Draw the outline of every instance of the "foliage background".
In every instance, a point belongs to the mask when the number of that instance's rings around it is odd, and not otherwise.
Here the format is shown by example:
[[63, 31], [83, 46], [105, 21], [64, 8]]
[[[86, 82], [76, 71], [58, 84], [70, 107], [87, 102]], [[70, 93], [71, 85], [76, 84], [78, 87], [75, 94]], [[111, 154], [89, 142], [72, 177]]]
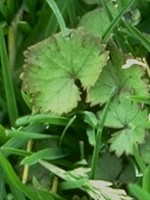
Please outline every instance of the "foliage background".
[[[135, 0], [129, 1], [119, 0], [115, 1], [93, 0], [59, 0], [55, 1], [45, 0], [32, 1], [28, 0], [1, 0], [0, 5], [0, 108], [0, 195], [1, 199], [29, 199], [33, 200], [38, 199], [113, 199], [131, 199], [131, 195], [135, 199], [143, 200], [150, 199], [150, 172], [149, 163], [150, 159], [149, 112], [149, 84], [150, 20], [149, 16], [150, 4], [149, 0]], [[72, 92], [72, 103], [70, 99], [69, 86], [60, 92], [62, 81], [62, 74], [69, 85], [71, 81], [76, 92]], [[49, 103], [53, 91], [58, 94], [53, 103]], [[49, 80], [50, 76], [55, 79], [56, 83], [49, 86]], [[49, 47], [53, 53], [47, 59], [47, 52]], [[38, 102], [35, 98], [38, 91], [41, 95]], [[73, 51], [71, 62], [68, 54]], [[82, 73], [76, 71], [78, 65]], [[57, 67], [60, 63], [62, 71]], [[39, 90], [35, 91], [36, 83]], [[52, 67], [55, 60], [57, 65]], [[64, 102], [58, 103], [61, 98]], [[38, 67], [43, 70], [37, 71]], [[59, 70], [54, 73], [55, 68]], [[70, 64], [74, 65], [71, 69]], [[67, 70], [66, 74], [63, 69]], [[85, 29], [78, 29], [80, 27]]]

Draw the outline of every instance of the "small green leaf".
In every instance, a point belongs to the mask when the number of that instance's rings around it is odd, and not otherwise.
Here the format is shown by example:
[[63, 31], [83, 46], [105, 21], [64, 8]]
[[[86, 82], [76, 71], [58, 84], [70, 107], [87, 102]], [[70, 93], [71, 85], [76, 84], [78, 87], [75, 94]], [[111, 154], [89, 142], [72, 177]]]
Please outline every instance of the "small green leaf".
[[98, 121], [96, 116], [93, 112], [85, 111], [83, 112], [84, 118], [84, 120], [90, 127], [95, 128], [97, 127]]
[[99, 38], [93, 37], [92, 35], [85, 32], [81, 29], [72, 30], [72, 35], [66, 39], [59, 33], [31, 47], [26, 51], [25, 55], [26, 59], [25, 58], [24, 73], [22, 74], [23, 86], [23, 90], [28, 93], [32, 95], [31, 99], [33, 112], [40, 112], [44, 113], [49, 112], [55, 113], [59, 115], [70, 112], [74, 108], [76, 107], [78, 103], [81, 99], [80, 94], [81, 94], [80, 89], [78, 86], [78, 82], [80, 82], [83, 89], [88, 89], [95, 84], [103, 68], [106, 64], [108, 59], [108, 53], [105, 49], [105, 46], [100, 42]]
[[133, 154], [133, 144], [137, 143], [140, 144], [144, 141], [145, 134], [146, 130], [145, 126], [147, 122], [147, 110], [141, 110], [139, 106], [135, 103], [131, 102], [128, 98], [125, 97], [125, 95], [121, 95], [118, 102], [118, 99], [114, 99], [114, 100], [111, 105], [105, 122], [105, 126], [120, 129], [114, 133], [109, 141], [111, 143], [110, 150], [115, 152], [117, 156], [121, 156], [124, 153], [129, 154]]
[[86, 134], [87, 132], [88, 140], [90, 145], [95, 146], [96, 142], [96, 136], [95, 129], [94, 129], [90, 127], [88, 128], [87, 129]]

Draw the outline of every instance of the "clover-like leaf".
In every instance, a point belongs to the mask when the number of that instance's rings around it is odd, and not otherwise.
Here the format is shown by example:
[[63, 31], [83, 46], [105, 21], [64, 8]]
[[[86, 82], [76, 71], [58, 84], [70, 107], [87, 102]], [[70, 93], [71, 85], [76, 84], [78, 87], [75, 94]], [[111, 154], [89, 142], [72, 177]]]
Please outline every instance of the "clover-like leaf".
[[137, 143], [139, 144], [143, 143], [145, 137], [146, 131], [146, 124], [148, 124], [147, 117], [148, 114], [146, 108], [145, 110], [141, 110], [140, 106], [136, 103], [131, 101], [130, 99], [125, 97], [125, 95], [121, 95], [119, 99], [119, 101], [116, 97], [115, 99], [110, 106], [105, 123], [105, 126], [114, 128], [119, 130], [112, 134], [112, 136], [109, 141], [111, 143], [110, 148], [111, 151], [115, 151], [116, 155], [120, 156], [124, 153], [128, 155], [133, 153], [133, 144]]
[[149, 90], [148, 81], [145, 77], [144, 79], [145, 72], [143, 67], [136, 64], [133, 65], [129, 68], [123, 69], [122, 67], [124, 63], [124, 57], [122, 53], [117, 49], [115, 46], [111, 47], [111, 60], [108, 64], [103, 70], [98, 80], [97, 81], [94, 86], [89, 89], [87, 95], [87, 102], [93, 104], [91, 105], [102, 104], [108, 101], [110, 93], [114, 89], [112, 88], [116, 88], [116, 94], [118, 95], [123, 92], [127, 92], [132, 95], [144, 96], [148, 96], [149, 94]]
[[108, 51], [105, 51], [105, 45], [102, 44], [99, 39], [86, 32], [82, 29], [72, 30], [71, 38], [64, 38], [61, 33], [56, 34], [53, 36], [29, 48], [25, 53], [25, 60], [24, 71], [21, 77], [23, 81], [23, 90], [29, 94], [30, 94], [34, 113], [39, 112], [44, 112], [42, 113], [50, 112], [61, 115], [61, 114], [70, 112], [74, 108], [75, 108], [80, 100], [80, 88], [78, 86], [77, 82], [80, 82], [83, 89], [88, 89], [95, 84], [103, 68], [106, 64], [108, 59]]

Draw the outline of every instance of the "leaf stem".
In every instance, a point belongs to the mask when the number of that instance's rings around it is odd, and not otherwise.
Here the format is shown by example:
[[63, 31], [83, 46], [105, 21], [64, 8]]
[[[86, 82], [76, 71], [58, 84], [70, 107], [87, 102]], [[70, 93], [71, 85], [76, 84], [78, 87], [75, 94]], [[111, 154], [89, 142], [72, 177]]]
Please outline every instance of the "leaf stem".
[[65, 22], [59, 9], [57, 5], [54, 0], [45, 0], [51, 8], [53, 11], [56, 17], [59, 24], [61, 30], [64, 37], [68, 37], [70, 34], [70, 32], [67, 28]]

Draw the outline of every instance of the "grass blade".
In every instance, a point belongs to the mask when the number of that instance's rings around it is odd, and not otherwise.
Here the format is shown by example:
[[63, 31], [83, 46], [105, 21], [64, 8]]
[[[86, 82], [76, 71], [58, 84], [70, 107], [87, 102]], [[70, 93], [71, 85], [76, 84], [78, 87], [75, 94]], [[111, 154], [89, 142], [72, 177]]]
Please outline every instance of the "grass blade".
[[[20, 181], [18, 177], [15, 173], [10, 163], [9, 162], [2, 153], [1, 151], [0, 154], [0, 165], [6, 177], [9, 182], [10, 188], [11, 186], [13, 187], [15, 186], [16, 187], [18, 191], [20, 191], [24, 194], [31, 200], [41, 200], [37, 195], [36, 193], [35, 193], [26, 186]], [[21, 199], [16, 199], [19, 200]]]
[[23, 166], [24, 164], [27, 165], [32, 165], [36, 163], [40, 160], [43, 159], [50, 160], [54, 160], [68, 156], [71, 153], [66, 149], [61, 148], [57, 147], [54, 147], [56, 148], [51, 148], [43, 149], [35, 153], [34, 153], [31, 155], [22, 160], [21, 164], [22, 162]]
[[50, 6], [54, 13], [56, 17], [59, 24], [61, 30], [64, 37], [68, 37], [70, 34], [70, 32], [67, 28], [65, 22], [59, 9], [55, 1], [53, 0], [45, 0], [49, 6]]
[[61, 146], [63, 140], [68, 129], [73, 123], [76, 118], [76, 116], [73, 116], [68, 122], [63, 131], [61, 136], [59, 140], [59, 146]]
[[5, 195], [6, 195], [5, 187], [4, 174], [3, 170], [0, 168], [0, 196], [1, 200], [4, 200]]
[[15, 131], [11, 130], [6, 130], [6, 134], [8, 137], [12, 137], [24, 139], [58, 139], [58, 136], [56, 136], [45, 134], [41, 133], [43, 134], [31, 132], [21, 131], [13, 130]]
[[147, 39], [146, 36], [145, 36], [135, 27], [130, 25], [125, 22], [124, 23], [124, 24], [126, 28], [127, 33], [141, 42], [141, 43], [150, 53], [150, 39]]
[[150, 200], [150, 194], [137, 185], [134, 184], [130, 184], [129, 187], [130, 192], [132, 193], [134, 197], [136, 197], [137, 200]]
[[26, 125], [32, 123], [46, 123], [52, 125], [67, 125], [67, 124], [69, 120], [69, 118], [65, 117], [52, 116], [49, 114], [50, 115], [42, 114], [38, 114], [34, 115], [31, 115], [22, 117], [17, 119], [16, 124], [17, 126], [21, 126]]
[[[55, 33], [59, 28], [59, 24], [57, 22], [54, 12], [53, 12], [50, 17], [45, 31], [45, 37], [49, 37], [52, 33]], [[57, 3], [58, 8], [59, 8], [62, 15], [64, 15], [66, 11], [67, 2], [66, 1], [58, 0]]]
[[142, 188], [150, 194], [150, 167], [148, 167], [144, 172], [144, 174], [142, 182]]
[[28, 156], [31, 155], [31, 152], [27, 152], [27, 151], [15, 148], [7, 147], [2, 147], [2, 151], [12, 155], [22, 156], [26, 157], [24, 156]]
[[134, 2], [136, 0], [129, 0], [126, 4], [125, 6], [121, 11], [117, 17], [113, 19], [110, 25], [104, 34], [102, 38], [102, 39], [105, 43], [108, 39], [110, 35], [114, 29], [117, 25], [118, 23], [121, 19], [124, 14], [131, 6]]
[[2, 27], [0, 24], [0, 53], [2, 69], [3, 76], [4, 82], [5, 91], [6, 95], [6, 99], [8, 112], [9, 118], [12, 126], [16, 125], [15, 124], [15, 122], [18, 117], [18, 113], [16, 101], [13, 85], [13, 84], [9, 67], [6, 46], [3, 33]]

